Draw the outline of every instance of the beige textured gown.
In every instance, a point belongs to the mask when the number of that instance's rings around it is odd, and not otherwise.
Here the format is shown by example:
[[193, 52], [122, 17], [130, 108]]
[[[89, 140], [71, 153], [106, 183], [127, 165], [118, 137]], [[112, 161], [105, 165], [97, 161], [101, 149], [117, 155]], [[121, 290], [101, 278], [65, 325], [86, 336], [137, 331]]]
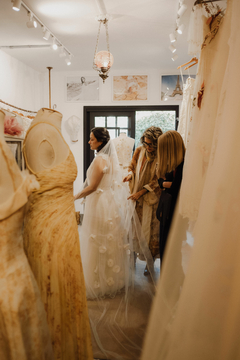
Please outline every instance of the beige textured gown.
[[[77, 175], [77, 167], [73, 155], [69, 148], [69, 154], [63, 162], [51, 168], [35, 173], [41, 187], [31, 195], [27, 214], [25, 218], [24, 245], [29, 262], [38, 284], [46, 311], [52, 338], [55, 359], [78, 360], [92, 359], [91, 335], [88, 316], [85, 287], [80, 252], [79, 237], [75, 214], [73, 191], [73, 182]], [[26, 138], [33, 127], [39, 124], [38, 122], [29, 129]], [[29, 167], [26, 161], [29, 171], [33, 172]]]
[[11, 151], [6, 143], [0, 139], [0, 186], [3, 188], [12, 189], [7, 197], [2, 193], [0, 201], [0, 313], [0, 360], [53, 360], [53, 354], [50, 335], [47, 323], [46, 314], [41, 299], [40, 293], [23, 249], [22, 236], [22, 229], [24, 213], [24, 206], [27, 202], [29, 194], [34, 187], [38, 186], [38, 184], [33, 176], [28, 174], [23, 176], [18, 167]]

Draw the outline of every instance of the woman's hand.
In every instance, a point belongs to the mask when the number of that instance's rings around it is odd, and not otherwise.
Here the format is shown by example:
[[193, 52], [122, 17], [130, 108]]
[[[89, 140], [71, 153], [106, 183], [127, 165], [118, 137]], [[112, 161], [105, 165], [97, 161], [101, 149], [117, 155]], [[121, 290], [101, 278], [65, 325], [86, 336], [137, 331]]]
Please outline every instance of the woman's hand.
[[127, 200], [132, 199], [130, 200], [136, 201], [142, 196], [147, 193], [147, 190], [145, 189], [142, 190], [136, 193], [131, 195], [132, 196], [129, 196]]
[[132, 174], [128, 174], [127, 176], [123, 178], [123, 182], [127, 182], [131, 180], [132, 178]]
[[81, 192], [80, 192], [74, 196], [74, 201], [80, 199], [81, 197]]

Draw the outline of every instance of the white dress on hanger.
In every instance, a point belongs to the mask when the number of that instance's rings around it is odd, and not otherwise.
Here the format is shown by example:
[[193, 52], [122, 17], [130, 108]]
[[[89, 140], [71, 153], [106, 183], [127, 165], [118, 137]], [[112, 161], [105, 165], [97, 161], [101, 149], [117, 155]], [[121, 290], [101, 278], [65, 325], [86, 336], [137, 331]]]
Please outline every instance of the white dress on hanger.
[[184, 142], [185, 146], [187, 146], [187, 141], [189, 130], [189, 126], [191, 115], [193, 103], [193, 96], [195, 80], [194, 78], [188, 77], [187, 81], [186, 82], [183, 87], [183, 98], [181, 107], [179, 120], [178, 131], [182, 137]]
[[129, 283], [130, 247], [124, 225], [124, 221], [127, 208], [127, 191], [123, 184], [119, 165], [115, 148], [111, 140], [110, 140], [101, 151], [99, 151], [87, 171], [87, 175], [86, 184], [90, 183], [94, 171], [94, 167], [100, 164], [103, 168], [103, 176], [97, 190], [90, 194], [86, 199], [84, 215], [80, 238], [87, 297], [88, 299], [101, 298], [105, 296], [113, 297], [120, 291], [128, 288]]
[[122, 177], [124, 177], [128, 175], [128, 167], [131, 161], [133, 148], [134, 146], [135, 141], [134, 139], [129, 137], [124, 133], [120, 133], [119, 137], [113, 139], [113, 143], [116, 149], [117, 154], [121, 171], [122, 171]]

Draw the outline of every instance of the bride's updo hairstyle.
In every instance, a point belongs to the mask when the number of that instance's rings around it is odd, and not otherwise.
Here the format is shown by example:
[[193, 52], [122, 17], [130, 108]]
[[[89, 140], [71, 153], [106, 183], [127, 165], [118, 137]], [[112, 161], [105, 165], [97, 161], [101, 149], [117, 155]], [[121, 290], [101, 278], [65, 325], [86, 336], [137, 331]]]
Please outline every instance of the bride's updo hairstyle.
[[109, 133], [107, 129], [103, 127], [96, 127], [91, 130], [91, 131], [97, 140], [98, 142], [102, 142], [102, 144], [98, 147], [97, 152], [98, 152], [107, 144], [110, 139], [110, 137]]

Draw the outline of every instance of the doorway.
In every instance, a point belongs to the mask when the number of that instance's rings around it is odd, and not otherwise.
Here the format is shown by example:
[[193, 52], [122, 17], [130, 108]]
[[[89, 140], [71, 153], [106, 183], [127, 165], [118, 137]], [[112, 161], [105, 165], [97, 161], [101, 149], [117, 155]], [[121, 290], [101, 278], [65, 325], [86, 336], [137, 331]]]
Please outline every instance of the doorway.
[[158, 126], [165, 132], [169, 130], [176, 130], [178, 125], [179, 107], [178, 105], [161, 105], [157, 106], [85, 106], [84, 109], [84, 177], [86, 177], [86, 171], [94, 157], [94, 152], [90, 150], [89, 144], [88, 144], [90, 132], [93, 127], [104, 127], [108, 129], [111, 139], [118, 137], [120, 133], [125, 132], [130, 137], [135, 138], [135, 147], [137, 147], [139, 143], [141, 135], [145, 129], [151, 126]]

